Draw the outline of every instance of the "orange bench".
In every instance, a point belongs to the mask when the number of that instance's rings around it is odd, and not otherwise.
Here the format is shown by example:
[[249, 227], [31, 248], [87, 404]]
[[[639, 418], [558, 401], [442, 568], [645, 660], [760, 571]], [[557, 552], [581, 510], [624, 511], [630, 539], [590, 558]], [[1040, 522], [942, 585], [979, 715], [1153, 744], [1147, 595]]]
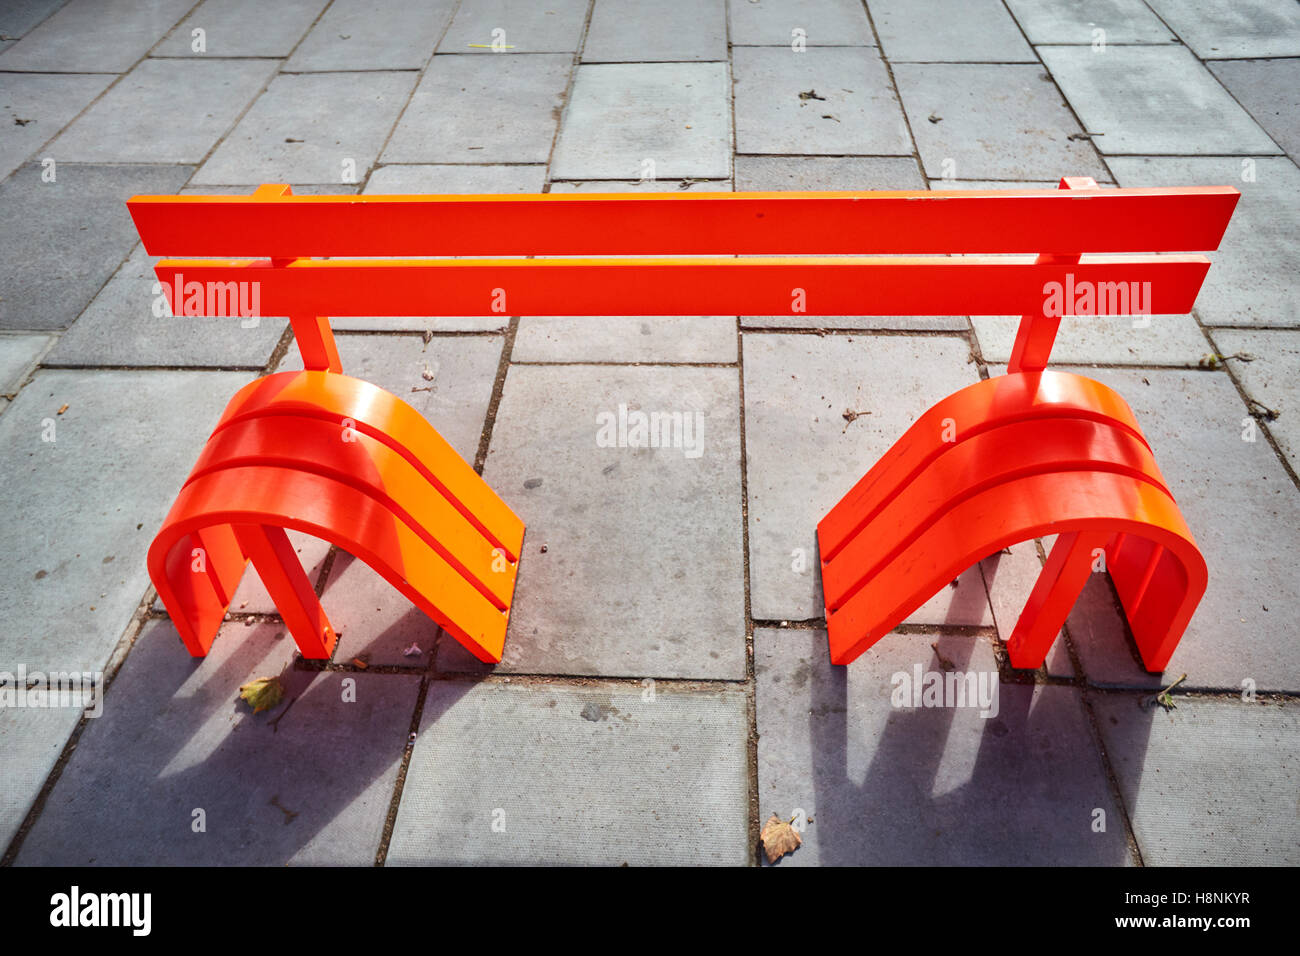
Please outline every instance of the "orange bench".
[[334, 635], [283, 529], [295, 528], [332, 541], [367, 562], [481, 660], [500, 661], [524, 528], [512, 511], [413, 409], [390, 394], [342, 374], [327, 315], [1022, 314], [1009, 373], [965, 388], [928, 411], [818, 526], [832, 661], [847, 664], [965, 568], [1009, 544], [1049, 533], [1059, 536], [1010, 641], [1013, 666], [1037, 667], [1102, 551], [1148, 669], [1162, 669], [1205, 589], [1206, 567], [1126, 403], [1095, 380], [1044, 369], [1062, 314], [1188, 313], [1210, 264], [1194, 251], [1217, 248], [1239, 195], [1232, 187], [1100, 189], [1091, 180], [1071, 179], [1061, 190], [927, 192], [434, 196], [292, 196], [287, 186], [263, 186], [250, 196], [136, 196], [127, 204], [149, 254], [205, 258], [164, 260], [155, 269], [177, 312], [209, 314], [212, 293], [225, 302], [250, 285], [255, 315], [289, 316], [307, 371], [277, 373], [252, 382], [233, 398], [149, 551], [150, 575], [192, 654], [206, 653], [246, 564], [252, 559], [305, 657], [328, 657]]

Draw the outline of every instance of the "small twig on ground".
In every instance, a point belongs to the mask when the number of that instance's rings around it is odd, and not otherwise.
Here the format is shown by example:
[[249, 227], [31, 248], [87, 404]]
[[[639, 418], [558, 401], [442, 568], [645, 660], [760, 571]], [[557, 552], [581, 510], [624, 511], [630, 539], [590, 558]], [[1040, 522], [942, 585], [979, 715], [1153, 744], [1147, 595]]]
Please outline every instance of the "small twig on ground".
[[1154, 705], [1158, 705], [1168, 712], [1176, 708], [1170, 692], [1187, 678], [1185, 672], [1183, 675], [1155, 695], [1140, 699], [1139, 704], [1144, 711]]

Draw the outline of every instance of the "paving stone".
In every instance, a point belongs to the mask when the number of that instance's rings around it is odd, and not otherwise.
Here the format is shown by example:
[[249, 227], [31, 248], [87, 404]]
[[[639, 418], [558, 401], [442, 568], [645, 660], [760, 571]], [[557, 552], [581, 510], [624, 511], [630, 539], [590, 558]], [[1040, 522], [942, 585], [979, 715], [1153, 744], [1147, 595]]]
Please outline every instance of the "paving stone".
[[[1228, 376], [1220, 372], [1159, 370], [1079, 369], [1080, 373], [1115, 388], [1131, 406], [1210, 571], [1208, 589], [1164, 673], [1165, 684], [1186, 672], [1186, 688], [1239, 689], [1244, 678], [1253, 679], [1259, 690], [1300, 690], [1300, 650], [1294, 640], [1293, 622], [1300, 614], [1300, 582], [1292, 572], [1294, 545], [1300, 534], [1300, 494], [1262, 435], [1243, 441], [1247, 411]], [[1089, 681], [1104, 686], [1145, 687], [1160, 685], [1161, 676], [1147, 674], [1137, 663], [1131, 639], [1110, 627], [1098, 627], [1095, 634], [1081, 636], [1072, 617], [1068, 623]]]
[[[528, 525], [502, 664], [497, 671], [635, 677], [742, 679], [745, 671], [744, 579], [737, 372], [727, 368], [580, 366], [513, 366], [508, 372], [483, 476]], [[674, 447], [637, 447], [634, 430], [619, 447], [602, 446], [607, 415], [617, 421], [622, 405], [632, 413], [681, 414], [693, 431], [676, 430]], [[442, 640], [437, 661], [440, 671], [482, 669], [455, 641]]]
[[0, 746], [5, 756], [5, 785], [0, 790], [0, 848], [7, 848], [30, 810], [82, 713], [79, 707], [26, 707], [0, 706]]
[[[983, 559], [979, 564], [999, 639], [1004, 646], [1008, 643], [1021, 613], [1042, 569], [1042, 564], [1033, 540], [1015, 544], [1008, 549]], [[1046, 673], [1053, 677], [1075, 678], [1076, 674], [1063, 633], [1058, 632], [1048, 652], [1045, 662]]]
[[860, 190], [891, 190], [926, 189], [926, 181], [920, 173], [915, 159], [908, 157], [891, 157], [759, 156], [741, 155], [735, 159], [735, 178], [737, 191], [767, 191], [790, 190], [817, 191]]
[[[190, 659], [168, 621], [147, 624], [105, 697], [103, 715], [88, 725], [17, 858], [18, 865], [373, 865], [418, 696], [418, 677], [398, 675], [324, 673], [288, 669], [295, 645], [279, 624], [226, 623], [206, 659]], [[238, 687], [253, 678], [280, 674], [291, 703], [257, 715], [238, 697]], [[196, 833], [196, 810], [202, 810], [203, 829]]]
[[174, 193], [193, 171], [191, 166], [102, 166], [59, 163], [52, 168], [56, 182], [42, 182], [44, 168], [39, 162], [25, 165], [0, 184], [0, 243], [8, 252], [7, 268], [0, 272], [0, 329], [59, 329], [71, 324], [125, 259], [136, 240], [136, 232], [125, 206], [125, 199], [135, 194]]
[[550, 0], [542, 5], [529, 0], [479, 0], [472, 4], [461, 4], [439, 46], [442, 54], [572, 52], [578, 49], [586, 19], [588, 0]]
[[[846, 668], [830, 665], [824, 631], [758, 628], [754, 635], [760, 817], [801, 815], [808, 820], [801, 847], [777, 865], [1130, 865], [1123, 824], [1076, 687], [1006, 684], [997, 685], [997, 714], [985, 718], [979, 706], [893, 707], [891, 696], [906, 692], [902, 675], [945, 673], [940, 653], [967, 682], [998, 677], [988, 638], [915, 634], [890, 636]], [[1105, 832], [1092, 832], [1097, 809], [1105, 812]]]
[[[258, 187], [251, 184], [235, 185], [222, 185], [199, 184], [184, 186], [179, 192], [183, 195], [252, 195]], [[323, 183], [325, 184], [293, 184], [290, 191], [294, 195], [355, 195], [360, 189], [360, 184]]]
[[633, 0], [596, 0], [583, 49], [583, 62], [722, 61], [728, 59], [725, 0], [668, 0], [652, 6]]
[[1092, 143], [1105, 155], [1140, 154], [1200, 155], [1280, 152], [1275, 144], [1185, 48], [1174, 46], [1109, 46], [1102, 55], [1087, 47], [1039, 47], [1040, 56], [1088, 132], [1095, 134]]
[[[130, 366], [203, 367], [263, 369], [279, 341], [289, 321], [285, 318], [225, 316], [217, 317], [172, 316], [152, 268], [161, 258], [148, 256], [138, 243], [125, 264], [119, 269], [53, 349], [44, 364], [52, 366]], [[162, 316], [153, 314], [156, 302]]]
[[789, 47], [799, 40], [808, 46], [873, 46], [874, 39], [862, 4], [853, 0], [760, 0], [752, 3], [731, 3], [729, 8], [730, 24], [730, 40], [733, 45], [764, 45]]
[[727, 69], [724, 63], [602, 64], [579, 66], [551, 166], [551, 175], [557, 179], [727, 178], [731, 177]]
[[1219, 58], [1300, 56], [1300, 9], [1286, 0], [1151, 0], [1150, 5], [1195, 53], [1203, 59]]
[[[1052, 361], [1056, 364], [1180, 365], [1195, 367], [1210, 350], [1207, 342], [1192, 314], [1179, 315], [1121, 316], [1064, 316], [1052, 352]], [[970, 316], [985, 362], [1005, 363], [1009, 360], [1021, 316]]]
[[389, 72], [278, 75], [194, 176], [195, 185], [227, 184], [363, 182], [414, 84], [414, 74]]
[[1264, 426], [1273, 436], [1295, 470], [1300, 473], [1300, 331], [1244, 331], [1216, 330], [1213, 335], [1219, 354], [1228, 357], [1247, 353], [1254, 359], [1248, 362], [1243, 359], [1232, 360], [1230, 367], [1249, 397], [1280, 414], [1275, 420], [1266, 422]]
[[736, 319], [732, 316], [532, 316], [521, 318], [511, 360], [518, 362], [733, 363], [737, 360]]
[[870, 0], [869, 6], [884, 56], [892, 62], [1038, 62], [1033, 49], [1026, 43], [1016, 23], [999, 0]]
[[6, 132], [0, 143], [0, 180], [9, 175], [79, 113], [112, 82], [113, 77], [105, 75], [41, 74], [15, 74], [5, 75], [3, 88], [0, 92], [0, 125]]
[[[979, 378], [966, 342], [955, 337], [746, 334], [743, 341], [751, 609], [756, 620], [808, 620], [824, 615], [815, 526], [929, 406]], [[911, 623], [989, 625], [993, 623], [978, 565], [960, 575], [957, 588], [946, 588], [909, 618]], [[846, 424], [845, 410], [871, 413]]]
[[745, 865], [750, 853], [748, 828], [747, 703], [740, 688], [688, 690], [609, 684], [580, 686], [435, 681], [430, 685], [395, 824], [386, 865], [421, 865], [453, 863], [534, 865], [556, 863], [587, 865]]
[[[329, 0], [282, 0], [275, 5], [275, 16], [266, 16], [266, 5], [259, 0], [205, 0], [152, 51], [154, 56], [177, 57], [269, 57], [280, 58], [289, 56]], [[194, 50], [194, 29], [203, 29], [203, 50]]]
[[373, 172], [363, 192], [367, 194], [474, 194], [541, 193], [545, 184], [546, 165], [396, 165], [382, 166]]
[[644, 181], [620, 181], [608, 180], [552, 182], [549, 193], [616, 193], [688, 191], [701, 192], [728, 192], [733, 190], [730, 180], [669, 179], [648, 179]]
[[0, 71], [64, 72], [69, 73], [123, 73], [153, 46], [193, 6], [193, 0], [156, 0], [143, 4], [129, 0], [72, 0], [31, 30], [17, 43], [0, 55]]
[[[278, 64], [269, 60], [195, 60], [147, 59], [140, 63], [53, 142], [46, 151], [58, 161], [87, 162], [199, 163], [268, 81]], [[184, 123], [169, 122], [168, 117], [181, 113], [188, 118]]]
[[[450, 0], [432, 0], [415, 5], [399, 0], [335, 0], [302, 41], [283, 68], [291, 72], [366, 70], [411, 70], [425, 67], [456, 5]], [[369, 81], [363, 77], [358, 79], [358, 86]], [[349, 113], [358, 113], [362, 110], [340, 110]]]
[[9, 584], [0, 593], [0, 669], [12, 672], [18, 663], [43, 671], [100, 671], [148, 587], [145, 560], [147, 548], [227, 400], [250, 376], [240, 372], [41, 371], [0, 416], [0, 486], [7, 489], [7, 519], [0, 527], [0, 573]]
[[384, 163], [547, 163], [572, 63], [572, 56], [555, 54], [512, 57], [437, 56], [433, 59], [383, 153]]
[[1145, 865], [1293, 866], [1300, 861], [1300, 833], [1295, 810], [1298, 762], [1295, 742], [1300, 725], [1295, 706], [1233, 700], [1176, 698], [1176, 709], [1167, 714], [1157, 707], [1143, 712], [1134, 695], [1116, 694], [1093, 698], [1099, 725]]
[[[478, 450], [499, 365], [503, 339], [497, 336], [434, 336], [427, 344], [417, 335], [339, 335], [337, 341], [344, 371], [387, 390], [420, 412], [466, 461], [473, 463]], [[335, 659], [346, 660], [365, 654], [370, 663], [410, 665], [428, 660], [428, 656], [414, 662], [401, 654], [414, 639], [428, 655], [432, 652], [437, 626], [366, 564], [339, 553], [326, 582], [321, 602], [340, 637]], [[303, 549], [304, 558], [319, 567], [317, 560], [326, 550], [318, 540]], [[300, 356], [292, 349], [279, 368], [301, 368]], [[434, 376], [425, 380], [426, 369]]]
[[1093, 44], [1099, 40], [1093, 30], [1101, 29], [1105, 32], [1101, 38], [1105, 44], [1126, 43], [1148, 44], [1174, 42], [1175, 38], [1141, 0], [1007, 0], [1008, 8], [1033, 44]]
[[0, 34], [16, 39], [20, 38], [61, 6], [67, 0], [9, 0], [0, 14]]
[[1219, 61], [1208, 63], [1208, 67], [1274, 140], [1294, 159], [1300, 158], [1300, 57], [1291, 59]]
[[1108, 160], [1121, 186], [1167, 186], [1232, 185], [1242, 193], [1219, 249], [1208, 254], [1213, 263], [1198, 296], [1195, 311], [1205, 325], [1242, 326], [1295, 326], [1300, 312], [1300, 294], [1295, 281], [1296, 263], [1300, 261], [1300, 171], [1287, 158], [1127, 157]]
[[54, 336], [39, 334], [0, 334], [0, 395], [15, 395], [42, 356], [54, 341]]
[[[906, 124], [883, 61], [874, 49], [811, 49], [799, 54], [786, 49], [733, 49], [735, 85], [736, 150], [741, 153], [910, 155], [913, 151]], [[822, 99], [805, 99], [801, 94], [814, 90]]]
[[941, 64], [898, 64], [893, 73], [927, 175], [966, 180], [1058, 180], [1062, 175], [1091, 176], [1100, 181], [1110, 178], [1087, 140], [1070, 140], [1068, 136], [1081, 130], [1043, 68], [1029, 65]]

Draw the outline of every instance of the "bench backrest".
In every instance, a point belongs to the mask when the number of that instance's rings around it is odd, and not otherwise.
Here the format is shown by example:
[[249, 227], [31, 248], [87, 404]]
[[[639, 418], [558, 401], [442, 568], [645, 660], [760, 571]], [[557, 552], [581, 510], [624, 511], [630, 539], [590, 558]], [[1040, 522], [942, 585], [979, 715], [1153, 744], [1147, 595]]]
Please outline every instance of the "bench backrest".
[[1240, 194], [1232, 187], [1101, 189], [1089, 179], [1070, 179], [1058, 190], [394, 196], [293, 196], [288, 186], [262, 186], [251, 196], [135, 196], [127, 204], [149, 255], [200, 257], [166, 259], [155, 268], [176, 314], [212, 314], [185, 305], [185, 292], [253, 283], [257, 315], [290, 316], [309, 368], [337, 367], [325, 315], [881, 315], [1016, 314], [1047, 317], [1052, 335], [1060, 315], [1180, 314], [1190, 311], [1210, 263], [1200, 252], [1217, 248]]

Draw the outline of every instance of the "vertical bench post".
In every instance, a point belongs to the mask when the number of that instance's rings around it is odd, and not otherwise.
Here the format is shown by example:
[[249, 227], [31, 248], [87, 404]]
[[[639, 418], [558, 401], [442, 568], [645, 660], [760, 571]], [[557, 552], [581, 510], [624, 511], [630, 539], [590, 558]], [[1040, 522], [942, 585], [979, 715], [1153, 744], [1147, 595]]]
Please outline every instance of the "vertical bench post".
[[[293, 313], [289, 318], [305, 369], [341, 372], [341, 363], [328, 317]], [[292, 195], [291, 186], [287, 184], [264, 184], [254, 191], [255, 198], [273, 198]], [[295, 261], [295, 257], [270, 259], [275, 268], [286, 267]]]
[[[1047, 316], [1041, 313], [1036, 315], [1023, 315], [1019, 326], [1007, 369], [1008, 373], [1041, 371], [1046, 368], [1062, 316]], [[1036, 259], [1035, 264], [1051, 264], [1072, 265], [1080, 262], [1080, 253], [1042, 253]], [[1097, 189], [1097, 183], [1091, 177], [1063, 177], [1058, 186], [1062, 189]]]

